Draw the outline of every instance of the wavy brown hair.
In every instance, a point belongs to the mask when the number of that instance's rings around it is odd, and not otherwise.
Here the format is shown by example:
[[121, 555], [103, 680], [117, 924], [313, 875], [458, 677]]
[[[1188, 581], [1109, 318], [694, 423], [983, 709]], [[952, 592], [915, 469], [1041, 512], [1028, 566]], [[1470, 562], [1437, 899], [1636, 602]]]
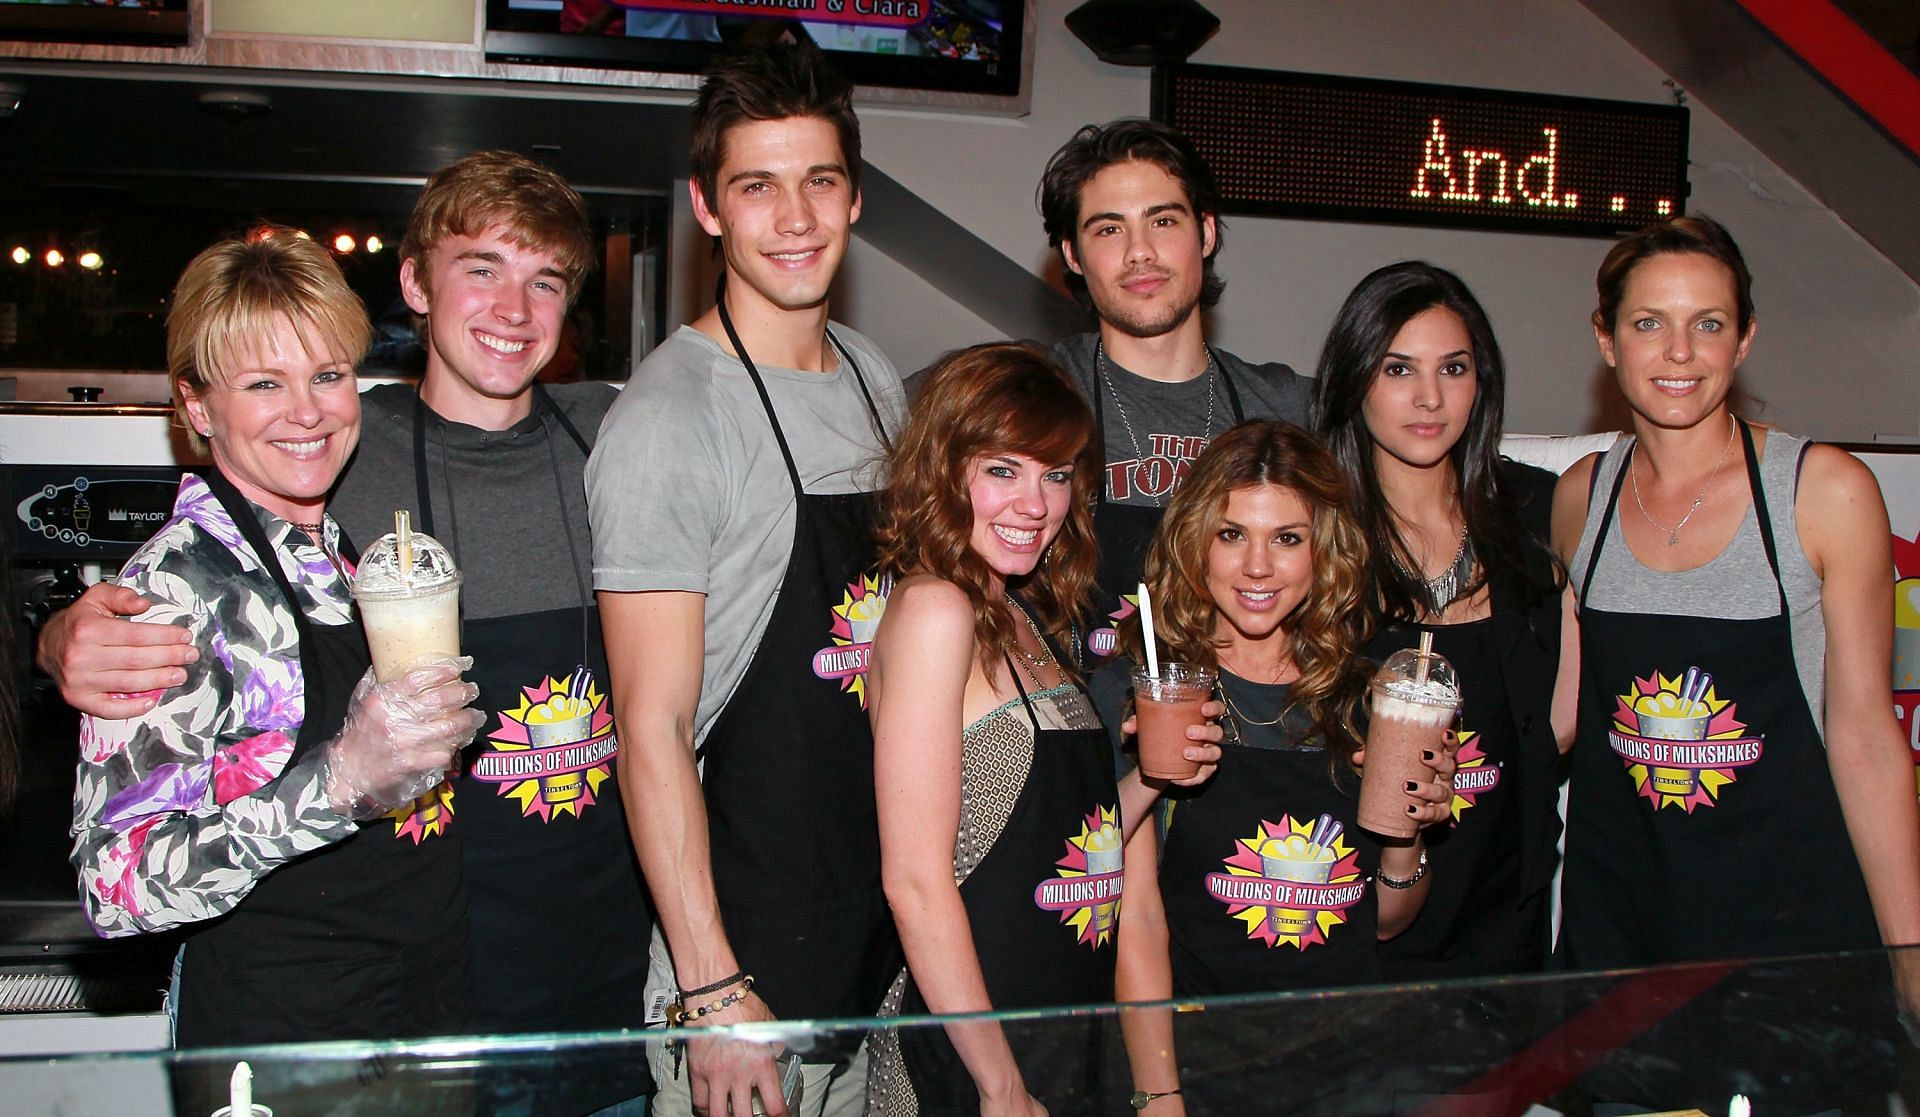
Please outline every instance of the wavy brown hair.
[[[1356, 718], [1370, 678], [1358, 650], [1367, 637], [1364, 602], [1369, 571], [1366, 536], [1350, 512], [1349, 482], [1330, 452], [1306, 431], [1282, 421], [1258, 420], [1242, 423], [1217, 438], [1201, 453], [1173, 498], [1146, 557], [1145, 576], [1154, 605], [1156, 635], [1163, 658], [1219, 668], [1218, 651], [1226, 643], [1216, 636], [1218, 609], [1206, 585], [1209, 552], [1220, 528], [1230, 492], [1269, 484], [1293, 491], [1310, 509], [1313, 584], [1297, 608], [1283, 622], [1300, 676], [1290, 689], [1290, 704], [1312, 717], [1313, 732], [1329, 742], [1329, 762], [1335, 772], [1351, 770], [1351, 752], [1361, 741]], [[1122, 623], [1120, 642], [1137, 663], [1144, 660], [1138, 614]]]
[[1008, 589], [1019, 592], [1044, 629], [1066, 648], [1076, 646], [1071, 627], [1086, 605], [1099, 558], [1090, 511], [1101, 468], [1093, 446], [1094, 418], [1081, 393], [1042, 349], [1025, 343], [995, 342], [946, 353], [925, 376], [924, 385], [890, 459], [891, 480], [882, 498], [878, 538], [881, 568], [896, 576], [924, 572], [955, 584], [965, 592], [975, 612], [975, 636], [981, 664], [989, 674], [1020, 623], [1001, 598], [988, 595], [993, 573], [969, 544], [975, 519], [969, 492], [969, 469], [979, 455], [1016, 452], [1047, 464], [1072, 462], [1074, 469], [1070, 509], [1058, 533], [1032, 574], [1008, 581]]

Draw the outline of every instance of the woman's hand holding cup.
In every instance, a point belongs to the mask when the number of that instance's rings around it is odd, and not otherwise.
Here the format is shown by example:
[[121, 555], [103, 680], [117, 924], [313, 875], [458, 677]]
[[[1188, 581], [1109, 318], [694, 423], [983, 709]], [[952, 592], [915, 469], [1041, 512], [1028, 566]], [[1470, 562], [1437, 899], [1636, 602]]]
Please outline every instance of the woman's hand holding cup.
[[459, 753], [484, 724], [484, 715], [469, 706], [478, 696], [478, 688], [460, 677], [473, 664], [469, 657], [422, 659], [388, 682], [378, 684], [370, 670], [357, 685], [341, 730], [326, 749], [327, 790], [334, 806], [358, 819], [374, 818], [408, 804], [444, 779]]
[[[1226, 708], [1222, 702], [1210, 698], [1197, 708], [1201, 721], [1185, 726], [1186, 745], [1181, 749], [1181, 756], [1196, 769], [1193, 774], [1171, 779], [1143, 776], [1171, 786], [1188, 787], [1198, 786], [1212, 779], [1222, 754], [1221, 744], [1225, 738], [1225, 732], [1218, 719], [1225, 714]], [[1138, 739], [1138, 717], [1130, 715], [1121, 723], [1122, 736]]]

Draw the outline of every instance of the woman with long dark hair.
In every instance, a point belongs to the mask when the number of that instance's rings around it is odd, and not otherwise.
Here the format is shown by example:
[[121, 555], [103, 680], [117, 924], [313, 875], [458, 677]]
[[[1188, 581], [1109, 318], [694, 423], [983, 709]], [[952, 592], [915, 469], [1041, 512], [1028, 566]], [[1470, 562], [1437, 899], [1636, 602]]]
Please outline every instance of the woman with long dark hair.
[[1357, 284], [1339, 312], [1322, 351], [1315, 388], [1320, 432], [1352, 482], [1350, 508], [1370, 547], [1365, 600], [1375, 629], [1365, 653], [1376, 662], [1432, 633], [1434, 645], [1459, 671], [1464, 702], [1458, 725], [1457, 774], [1448, 820], [1428, 835], [1435, 884], [1418, 922], [1382, 947], [1382, 972], [1389, 979], [1473, 976], [1539, 970], [1550, 947], [1548, 892], [1556, 862], [1558, 750], [1551, 726], [1550, 704], [1559, 645], [1559, 570], [1548, 544], [1554, 475], [1498, 456], [1504, 408], [1504, 365], [1486, 313], [1458, 276], [1422, 261], [1380, 267]]
[[[1125, 832], [1158, 794], [1135, 775], [1116, 783], [1107, 737], [1068, 655], [1098, 565], [1090, 505], [1099, 477], [1090, 409], [1069, 380], [1038, 348], [998, 342], [948, 354], [931, 372], [893, 453], [880, 530], [882, 568], [894, 581], [866, 676], [873, 725], [883, 879], [908, 965], [888, 999], [888, 1011], [957, 1013], [1112, 1001], [1114, 939]], [[1092, 1095], [1099, 1051], [1097, 1030], [1049, 1032], [1048, 1051], [1013, 1052], [997, 1021], [974, 1021], [886, 1034], [879, 1042], [870, 1076], [872, 1105], [881, 1113], [1037, 1114], [1043, 1094], [1058, 1112], [1106, 1112]], [[1195, 726], [1188, 755], [1209, 765], [1219, 754], [1203, 740], [1218, 729]]]
[[[1225, 736], [1217, 776], [1203, 788], [1169, 792], [1153, 825], [1140, 827], [1129, 843], [1119, 986], [1122, 1001], [1146, 1001], [1365, 983], [1378, 980], [1376, 941], [1401, 932], [1418, 912], [1431, 884], [1420, 839], [1378, 839], [1357, 826], [1358, 763], [1369, 671], [1358, 650], [1368, 565], [1365, 537], [1348, 512], [1349, 487], [1331, 456], [1309, 433], [1279, 421], [1251, 421], [1212, 441], [1171, 501], [1145, 562], [1161, 659], [1217, 668]], [[1135, 1010], [1122, 1016], [1138, 1105], [1156, 1114], [1185, 1112], [1167, 1013]], [[1445, 818], [1453, 765], [1443, 749], [1426, 758], [1434, 778], [1409, 782], [1406, 812], [1425, 828]], [[1131, 663], [1103, 667], [1094, 680], [1095, 698], [1108, 725], [1119, 725]], [[1140, 624], [1123, 625], [1122, 648], [1136, 663], [1143, 652]], [[1294, 903], [1277, 904], [1248, 899], [1282, 885]]]

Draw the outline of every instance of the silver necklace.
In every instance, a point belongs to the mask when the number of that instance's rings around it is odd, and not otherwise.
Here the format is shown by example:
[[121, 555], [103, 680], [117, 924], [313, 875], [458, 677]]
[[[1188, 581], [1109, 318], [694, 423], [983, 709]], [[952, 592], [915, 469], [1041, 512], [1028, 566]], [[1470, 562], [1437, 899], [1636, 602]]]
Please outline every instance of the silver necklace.
[[1713, 482], [1729, 455], [1734, 437], [1739, 428], [1738, 421], [1730, 416], [1730, 430], [1728, 440], [1702, 488], [1683, 517], [1670, 528], [1652, 517], [1643, 502], [1638, 481], [1638, 457], [1630, 460], [1629, 472], [1634, 498], [1641, 514], [1649, 523], [1669, 535], [1668, 546], [1677, 546], [1679, 532], [1702, 506]]
[[1425, 586], [1430, 614], [1436, 616], [1445, 610], [1469, 584], [1476, 557], [1466, 526], [1463, 524], [1460, 542], [1455, 556], [1447, 568], [1434, 577], [1425, 577], [1401, 567], [1402, 572], [1422, 582]]
[[[1137, 462], [1143, 461], [1145, 457], [1124, 404], [1107, 367], [1103, 342], [1096, 342], [1096, 367], [1109, 393], [1113, 398]], [[1208, 389], [1202, 439], [1210, 442], [1215, 411], [1216, 396], [1219, 377], [1211, 347], [1206, 347], [1207, 365], [1203, 375], [1208, 376]], [[1162, 507], [1162, 498], [1157, 494], [1148, 494], [1156, 507]]]

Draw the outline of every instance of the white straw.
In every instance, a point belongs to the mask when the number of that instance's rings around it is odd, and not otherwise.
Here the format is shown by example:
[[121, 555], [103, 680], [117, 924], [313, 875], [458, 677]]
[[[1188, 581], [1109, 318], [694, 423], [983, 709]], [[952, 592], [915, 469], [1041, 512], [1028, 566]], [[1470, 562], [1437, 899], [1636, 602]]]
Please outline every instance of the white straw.
[[397, 546], [397, 560], [403, 584], [410, 586], [412, 582], [413, 566], [413, 550], [409, 511], [403, 509], [395, 511], [395, 530]]
[[1157, 677], [1160, 673], [1156, 647], [1156, 639], [1151, 601], [1148, 588], [1145, 582], [1140, 582], [1138, 589], [1138, 607], [1141, 619], [1146, 664], [1149, 675]]

